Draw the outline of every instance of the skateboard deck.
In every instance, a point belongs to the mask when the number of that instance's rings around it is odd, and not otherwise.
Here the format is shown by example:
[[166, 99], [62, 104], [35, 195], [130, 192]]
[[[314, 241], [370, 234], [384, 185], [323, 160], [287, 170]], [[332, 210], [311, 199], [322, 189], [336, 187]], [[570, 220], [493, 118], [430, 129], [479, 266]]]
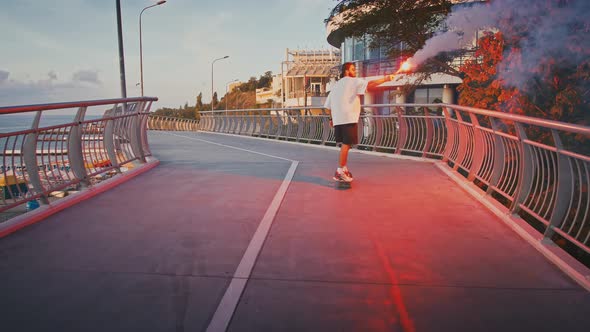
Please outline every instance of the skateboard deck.
[[334, 180], [335, 184], [335, 188], [338, 189], [350, 189], [352, 181], [350, 182], [342, 181], [338, 180]]

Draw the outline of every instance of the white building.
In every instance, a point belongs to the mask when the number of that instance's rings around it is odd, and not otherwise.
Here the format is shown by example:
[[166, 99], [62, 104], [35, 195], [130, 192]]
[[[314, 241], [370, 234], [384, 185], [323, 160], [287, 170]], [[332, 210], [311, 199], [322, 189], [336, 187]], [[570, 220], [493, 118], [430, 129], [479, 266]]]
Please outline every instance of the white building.
[[340, 50], [335, 49], [329, 50], [292, 50], [286, 49], [286, 60], [282, 62], [282, 79], [284, 88], [282, 92], [284, 107], [309, 106], [323, 106], [327, 93], [326, 85], [330, 82], [330, 78], [338, 75], [340, 63], [341, 63]]
[[282, 98], [282, 78], [281, 74], [275, 74], [272, 78], [271, 88], [264, 88], [256, 89], [256, 104], [263, 104], [271, 101], [273, 105], [280, 105]]

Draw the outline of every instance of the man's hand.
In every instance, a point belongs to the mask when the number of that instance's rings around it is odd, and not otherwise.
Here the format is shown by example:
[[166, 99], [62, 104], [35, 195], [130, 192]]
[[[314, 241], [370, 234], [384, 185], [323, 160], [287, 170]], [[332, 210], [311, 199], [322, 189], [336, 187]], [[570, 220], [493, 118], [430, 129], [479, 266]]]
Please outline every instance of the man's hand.
[[329, 121], [330, 127], [333, 127], [333, 122], [331, 118]]

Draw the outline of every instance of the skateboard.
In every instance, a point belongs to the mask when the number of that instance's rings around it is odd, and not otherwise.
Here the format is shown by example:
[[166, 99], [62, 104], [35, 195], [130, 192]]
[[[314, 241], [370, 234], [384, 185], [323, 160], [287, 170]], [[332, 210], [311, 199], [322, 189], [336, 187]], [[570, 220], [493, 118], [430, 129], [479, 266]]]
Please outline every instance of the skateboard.
[[351, 189], [351, 185], [352, 181], [350, 182], [343, 181], [339, 180], [334, 180], [333, 178], [333, 180], [335, 183], [335, 188], [338, 189]]

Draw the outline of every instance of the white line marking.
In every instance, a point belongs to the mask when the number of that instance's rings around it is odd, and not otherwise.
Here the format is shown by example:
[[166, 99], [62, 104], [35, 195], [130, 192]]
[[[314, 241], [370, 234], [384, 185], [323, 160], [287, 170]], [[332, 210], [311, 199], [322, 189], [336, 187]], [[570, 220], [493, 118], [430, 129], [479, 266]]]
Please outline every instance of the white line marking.
[[164, 133], [168, 135], [180, 137], [188, 139], [200, 141], [215, 145], [238, 150], [252, 153], [269, 157], [293, 162], [294, 160], [277, 156], [267, 154], [251, 150], [236, 147], [210, 141], [193, 137], [191, 137], [180, 135], [169, 133]]
[[[275, 142], [284, 144], [288, 144], [304, 146], [312, 148], [336, 151], [340, 151], [340, 147], [314, 144], [290, 141], [279, 140], [271, 138], [267, 138], [255, 137], [245, 135], [231, 134], [221, 133], [205, 131], [200, 131], [200, 133], [207, 134], [240, 138], [244, 138], [269, 142]], [[410, 160], [418, 162], [427, 163], [435, 163], [439, 161], [438, 159], [428, 159], [406, 155], [388, 153], [371, 151], [367, 150], [360, 150], [356, 148], [350, 149], [350, 153], [354, 153], [385, 157], [395, 159]]]
[[239, 150], [284, 160], [291, 161], [291, 165], [274, 197], [251, 240], [239, 264], [225, 293], [220, 302], [206, 331], [209, 332], [222, 332], [226, 330], [234, 313], [243, 292], [250, 277], [256, 261], [264, 244], [276, 215], [294, 175], [299, 162], [284, 158], [249, 150], [200, 139], [196, 138], [173, 134], [167, 134], [174, 136], [196, 140], [220, 146]]
[[206, 331], [209, 332], [222, 332], [226, 330], [237, 306], [243, 291], [250, 276], [255, 263], [269, 232], [275, 217], [298, 165], [298, 161], [293, 161], [290, 168], [272, 202], [267, 210], [243, 256], [226, 292], [223, 297]]

